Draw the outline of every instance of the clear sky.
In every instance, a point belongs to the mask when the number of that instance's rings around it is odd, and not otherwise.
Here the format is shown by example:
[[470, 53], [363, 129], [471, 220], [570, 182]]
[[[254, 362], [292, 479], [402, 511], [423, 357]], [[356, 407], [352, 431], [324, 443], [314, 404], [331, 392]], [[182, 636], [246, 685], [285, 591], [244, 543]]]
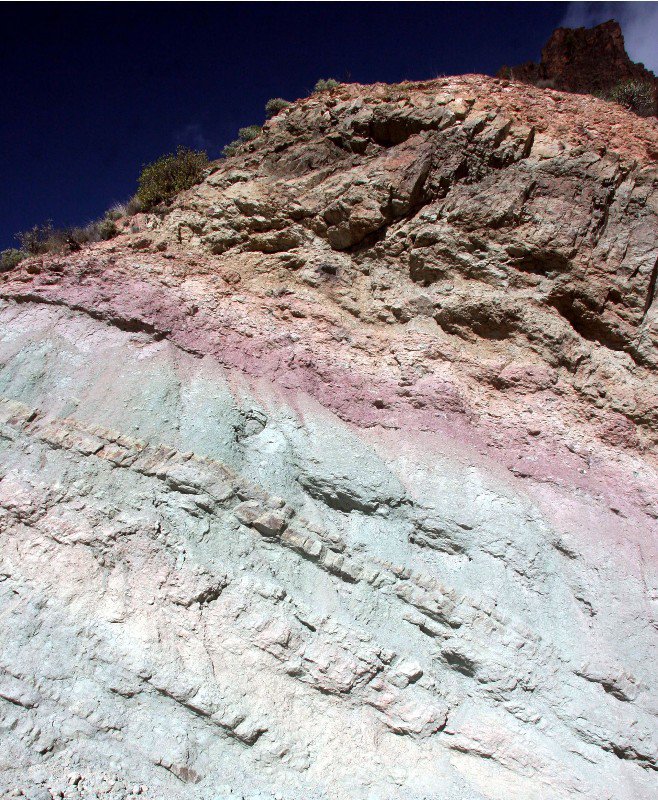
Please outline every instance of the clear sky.
[[320, 76], [358, 82], [414, 80], [471, 72], [493, 74], [502, 65], [539, 59], [541, 47], [570, 10], [565, 3], [394, 3], [2, 3], [0, 14], [3, 42], [0, 51], [0, 249], [16, 245], [13, 234], [50, 218], [59, 226], [82, 224], [100, 215], [113, 203], [133, 195], [141, 166], [180, 144], [203, 148], [214, 158], [243, 125], [263, 122], [263, 106], [269, 97], [297, 98], [308, 94]]

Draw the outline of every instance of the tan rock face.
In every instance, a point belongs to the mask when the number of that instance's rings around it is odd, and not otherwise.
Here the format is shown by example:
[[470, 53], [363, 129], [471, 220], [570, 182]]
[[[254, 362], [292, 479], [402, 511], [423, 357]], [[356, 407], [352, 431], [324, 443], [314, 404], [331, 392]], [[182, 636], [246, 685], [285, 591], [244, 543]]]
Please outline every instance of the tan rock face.
[[267, 122], [263, 133], [162, 212], [132, 219], [140, 229], [71, 254], [28, 261], [0, 277], [0, 790], [62, 791], [82, 800], [103, 791], [156, 798], [389, 798], [649, 800], [656, 770], [655, 641], [658, 410], [658, 129], [655, 120], [641, 119], [602, 101], [475, 75], [418, 84], [346, 86], [298, 101]]

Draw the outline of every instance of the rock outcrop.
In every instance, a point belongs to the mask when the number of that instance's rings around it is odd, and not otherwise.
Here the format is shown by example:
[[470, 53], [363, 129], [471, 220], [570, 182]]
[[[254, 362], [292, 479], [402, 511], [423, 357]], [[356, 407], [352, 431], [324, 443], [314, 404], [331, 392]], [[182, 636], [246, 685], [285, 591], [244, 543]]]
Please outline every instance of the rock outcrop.
[[634, 63], [626, 52], [622, 31], [618, 22], [611, 20], [591, 28], [557, 28], [542, 51], [540, 63], [530, 62], [514, 67], [503, 66], [497, 76], [545, 87], [549, 87], [563, 91], [590, 94], [608, 93], [621, 83], [632, 81], [646, 82], [654, 85], [654, 97], [658, 91], [658, 78], [642, 64]]
[[0, 785], [29, 797], [268, 798], [389, 798], [650, 800], [656, 790], [656, 578], [658, 395], [658, 128], [601, 100], [472, 75], [415, 84], [340, 87], [294, 103], [267, 123], [262, 134], [160, 213], [136, 217], [118, 238], [69, 254], [25, 261], [1, 278], [0, 401]]

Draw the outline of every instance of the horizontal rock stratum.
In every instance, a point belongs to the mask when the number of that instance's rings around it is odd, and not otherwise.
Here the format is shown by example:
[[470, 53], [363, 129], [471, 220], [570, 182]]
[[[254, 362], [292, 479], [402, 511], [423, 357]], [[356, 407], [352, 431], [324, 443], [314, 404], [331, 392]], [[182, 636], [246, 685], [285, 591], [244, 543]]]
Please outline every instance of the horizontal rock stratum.
[[345, 85], [294, 103], [267, 123], [262, 133], [160, 213], [138, 216], [118, 238], [71, 254], [31, 259], [1, 277], [0, 406], [0, 786], [34, 798], [148, 797], [199, 800], [484, 800], [648, 800], [656, 795], [656, 577], [658, 397], [658, 124], [599, 100], [478, 76], [397, 85]]

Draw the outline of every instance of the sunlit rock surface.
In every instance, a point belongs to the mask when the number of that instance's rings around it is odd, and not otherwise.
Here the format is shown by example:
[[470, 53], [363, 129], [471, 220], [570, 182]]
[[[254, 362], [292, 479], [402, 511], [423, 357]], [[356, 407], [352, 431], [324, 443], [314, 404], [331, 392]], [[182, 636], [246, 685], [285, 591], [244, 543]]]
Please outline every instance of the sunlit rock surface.
[[656, 534], [658, 526], [657, 411], [658, 134], [655, 120], [640, 119], [602, 101], [475, 76], [416, 84], [341, 87], [295, 103], [266, 124], [265, 132], [165, 211], [127, 221], [122, 236], [74, 254], [30, 260], [0, 278], [0, 796], [21, 790], [30, 798], [187, 798], [191, 800], [544, 799], [648, 800], [656, 794]]

